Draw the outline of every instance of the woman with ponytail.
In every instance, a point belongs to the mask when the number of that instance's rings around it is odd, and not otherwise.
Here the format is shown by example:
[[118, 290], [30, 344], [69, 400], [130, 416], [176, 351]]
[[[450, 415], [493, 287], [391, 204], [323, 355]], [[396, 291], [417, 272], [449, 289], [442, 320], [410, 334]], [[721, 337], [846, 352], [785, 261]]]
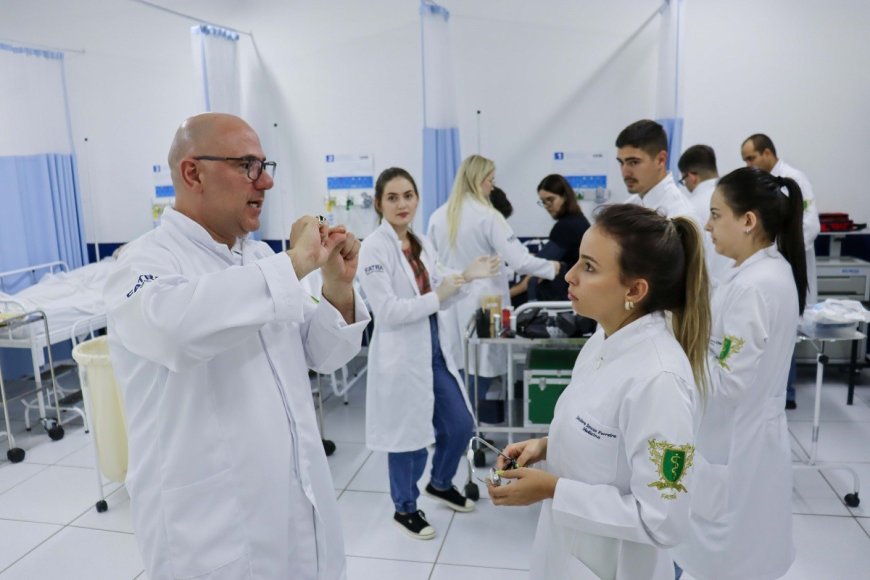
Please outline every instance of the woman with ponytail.
[[[580, 259], [566, 275], [574, 312], [598, 321], [598, 329], [578, 355], [569, 384], [556, 406], [548, 437], [509, 445], [503, 453], [516, 460], [519, 468], [500, 472], [511, 484], [488, 489], [495, 505], [526, 505], [543, 500], [531, 561], [531, 578], [613, 578], [674, 579], [674, 569], [668, 549], [683, 541], [688, 532], [690, 499], [697, 489], [693, 479], [695, 416], [699, 414], [707, 384], [706, 356], [709, 340], [710, 317], [708, 285], [699, 230], [689, 218], [667, 218], [647, 208], [628, 204], [605, 207], [580, 242]], [[527, 467], [546, 458], [546, 470]]]
[[721, 178], [712, 197], [710, 218], [706, 226], [717, 252], [736, 261], [734, 266], [717, 287], [712, 300], [713, 322], [709, 355], [710, 389], [698, 435], [695, 486], [701, 492], [692, 497], [691, 538], [673, 552], [677, 563], [696, 579], [774, 579], [786, 574], [795, 556], [791, 521], [792, 473], [790, 444], [784, 409], [786, 382], [799, 319], [806, 301], [807, 279], [802, 225], [803, 201], [799, 186], [792, 179], [777, 177], [753, 168], [741, 168]]

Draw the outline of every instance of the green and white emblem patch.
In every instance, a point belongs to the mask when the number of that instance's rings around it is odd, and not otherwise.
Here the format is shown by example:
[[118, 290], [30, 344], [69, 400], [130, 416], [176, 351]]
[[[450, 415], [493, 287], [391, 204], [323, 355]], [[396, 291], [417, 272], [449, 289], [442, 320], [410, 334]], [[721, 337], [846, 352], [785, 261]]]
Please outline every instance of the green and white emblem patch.
[[649, 484], [648, 487], [654, 487], [662, 492], [662, 499], [675, 500], [678, 492], [687, 492], [687, 488], [680, 482], [693, 463], [695, 447], [688, 444], [677, 446], [667, 442], [649, 439], [650, 460], [656, 465], [660, 479]]
[[729, 371], [731, 370], [727, 363], [728, 359], [734, 354], [739, 353], [745, 343], [744, 339], [729, 335], [726, 335], [723, 340], [722, 347], [717, 359], [721, 367]]

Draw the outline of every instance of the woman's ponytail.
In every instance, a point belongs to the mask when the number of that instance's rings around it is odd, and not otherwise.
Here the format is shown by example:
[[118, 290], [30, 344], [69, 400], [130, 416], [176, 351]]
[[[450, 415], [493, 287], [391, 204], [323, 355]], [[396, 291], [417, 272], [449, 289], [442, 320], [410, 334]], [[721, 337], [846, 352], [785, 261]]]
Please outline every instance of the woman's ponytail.
[[782, 228], [777, 239], [779, 250], [790, 264], [798, 291], [799, 305], [799, 311], [802, 315], [806, 305], [808, 284], [805, 247], [803, 233], [804, 200], [799, 185], [791, 178], [776, 177], [777, 186], [787, 188], [787, 195], [782, 194], [781, 198], [783, 217]]
[[642, 278], [649, 282], [648, 294], [637, 306], [642, 313], [672, 312], [672, 326], [674, 335], [689, 360], [698, 392], [703, 399], [706, 395], [708, 385], [707, 360], [711, 322], [708, 278], [704, 259], [702, 238], [697, 227], [691, 219], [680, 217], [669, 219], [650, 209], [631, 204], [615, 204], [601, 208], [596, 214], [596, 227], [601, 229], [619, 244], [620, 279], [625, 283], [630, 280]]
[[684, 217], [675, 217], [672, 221], [680, 238], [685, 257], [685, 301], [683, 307], [673, 309], [673, 329], [675, 337], [682, 347], [689, 360], [697, 387], [702, 397], [706, 397], [708, 385], [707, 362], [711, 324], [711, 317], [709, 297], [709, 281], [703, 251], [703, 243], [699, 230], [692, 220]]

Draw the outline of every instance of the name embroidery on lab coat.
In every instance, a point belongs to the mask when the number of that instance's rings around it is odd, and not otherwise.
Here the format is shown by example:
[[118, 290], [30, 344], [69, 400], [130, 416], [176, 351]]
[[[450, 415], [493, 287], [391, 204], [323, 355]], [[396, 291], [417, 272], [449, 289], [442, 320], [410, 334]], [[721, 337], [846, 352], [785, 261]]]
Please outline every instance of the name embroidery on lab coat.
[[661, 479], [648, 484], [648, 487], [653, 487], [663, 492], [661, 498], [668, 500], [676, 500], [678, 492], [687, 492], [687, 488], [680, 481], [692, 465], [695, 448], [689, 444], [677, 446], [667, 442], [649, 439], [650, 460], [655, 464]]
[[140, 289], [147, 282], [157, 279], [157, 276], [152, 275], [148, 274], [140, 275], [135, 285], [126, 295], [127, 298], [129, 298]]
[[745, 339], [736, 337], [730, 335], [726, 335], [723, 340], [722, 348], [717, 358], [718, 361], [721, 367], [729, 371], [731, 370], [726, 361], [734, 354], [739, 353], [745, 343]]
[[602, 430], [596, 428], [589, 424], [583, 419], [579, 416], [574, 417], [579, 423], [582, 427], [583, 432], [599, 440], [603, 438], [611, 438], [616, 439], [617, 435], [614, 433], [609, 433]]
[[368, 266], [364, 269], [366, 275], [369, 275], [373, 273], [383, 273], [384, 271], [384, 267], [379, 264], [376, 264]]

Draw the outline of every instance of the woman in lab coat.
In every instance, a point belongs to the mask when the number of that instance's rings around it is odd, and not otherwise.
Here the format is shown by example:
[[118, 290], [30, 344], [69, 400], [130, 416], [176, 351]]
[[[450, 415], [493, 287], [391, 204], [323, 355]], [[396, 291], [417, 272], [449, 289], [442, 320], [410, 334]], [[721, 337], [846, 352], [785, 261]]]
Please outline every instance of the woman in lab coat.
[[499, 266], [498, 258], [485, 256], [471, 262], [464, 272], [442, 275], [428, 241], [410, 230], [420, 200], [415, 183], [408, 171], [391, 167], [380, 174], [375, 187], [375, 208], [382, 219], [380, 227], [364, 240], [360, 254], [361, 285], [374, 314], [375, 325], [368, 359], [366, 414], [366, 438], [369, 449], [389, 452], [390, 489], [395, 508], [394, 520], [401, 529], [416, 539], [430, 539], [436, 534], [415, 502], [420, 494], [416, 484], [423, 473], [427, 458], [427, 446], [435, 444], [430, 482], [423, 493], [456, 511], [467, 512], [474, 509], [474, 503], [463, 496], [451, 483], [473, 431], [473, 420], [468, 399], [449, 348], [444, 348], [443, 320], [440, 312], [466, 281], [496, 274]]
[[[489, 197], [494, 185], [495, 166], [492, 161], [478, 155], [471, 155], [463, 161], [457, 173], [449, 200], [432, 214], [429, 223], [428, 236], [436, 250], [440, 262], [452, 269], [463, 271], [476, 257], [483, 255], [498, 255], [515, 272], [552, 280], [559, 274], [559, 262], [534, 257], [518, 239], [502, 215], [494, 209]], [[481, 306], [480, 300], [483, 295], [498, 295], [502, 297], [502, 306], [510, 305], [509, 283], [506, 271], [503, 267], [499, 275], [475, 282], [449, 311], [451, 343], [455, 360], [464, 365], [463, 339], [469, 320]], [[479, 376], [478, 400], [484, 400], [491, 378], [505, 374], [507, 367], [506, 350], [498, 346], [481, 345], [479, 370], [473, 367], [474, 361], [470, 359], [467, 373]], [[486, 421], [487, 417], [481, 414], [481, 420]]]
[[[557, 402], [548, 437], [508, 445], [503, 453], [517, 460], [519, 469], [500, 471], [510, 482], [488, 490], [495, 505], [526, 505], [543, 500], [531, 561], [531, 579], [674, 579], [674, 569], [668, 548], [680, 543], [688, 533], [689, 500], [699, 490], [692, 477], [696, 409], [700, 406], [706, 383], [706, 354], [710, 323], [708, 288], [700, 231], [687, 217], [668, 218], [638, 205], [624, 204], [605, 207], [580, 242], [580, 259], [566, 275], [574, 312], [598, 321], [598, 329], [578, 354], [570, 383]], [[527, 467], [546, 459], [545, 469]], [[665, 313], [672, 312], [672, 332]], [[499, 457], [499, 469], [504, 469], [504, 459]]]
[[804, 307], [807, 285], [806, 265], [802, 233], [803, 199], [797, 182], [751, 168], [741, 168], [720, 179], [712, 198], [708, 226], [717, 252], [736, 261], [734, 266], [715, 290], [712, 303], [713, 323], [709, 355], [712, 389], [699, 430], [696, 487], [704, 493], [693, 496], [691, 523], [694, 530], [688, 541], [674, 551], [675, 561], [696, 579], [770, 579], [784, 576], [795, 556], [791, 520], [792, 474], [790, 445], [784, 409], [784, 390], [799, 319]]

